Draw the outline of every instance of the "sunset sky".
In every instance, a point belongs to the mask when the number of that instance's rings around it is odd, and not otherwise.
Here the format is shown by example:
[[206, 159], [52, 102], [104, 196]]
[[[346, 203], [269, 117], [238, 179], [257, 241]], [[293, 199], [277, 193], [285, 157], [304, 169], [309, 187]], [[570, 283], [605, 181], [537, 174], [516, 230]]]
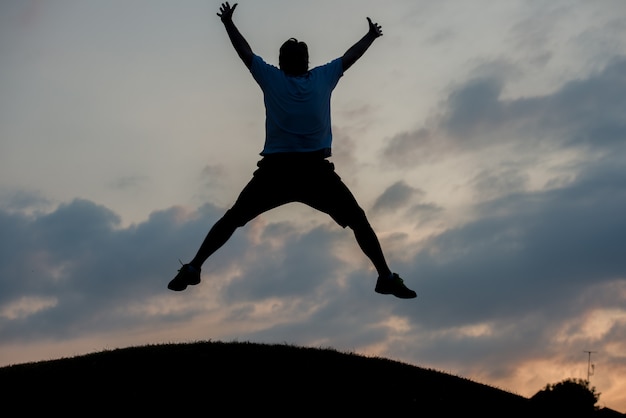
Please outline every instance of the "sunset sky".
[[333, 94], [333, 163], [368, 215], [392, 267], [419, 296], [414, 301], [374, 293], [376, 274], [350, 232], [305, 205], [291, 204], [266, 213], [239, 230], [203, 267], [202, 284], [177, 294], [165, 288], [183, 262], [190, 260], [210, 227], [234, 201], [256, 167], [264, 136], [264, 111], [261, 91], [234, 51], [217, 15], [220, 2], [193, 0], [0, 0], [0, 366], [70, 356], [135, 345], [205, 340], [248, 341], [323, 347], [388, 358], [448, 372], [527, 396], [567, 378], [587, 379], [588, 351], [593, 351], [591, 384], [601, 393], [599, 405], [626, 412], [626, 8], [623, 0], [490, 1], [430, 0], [262, 0], [240, 1], [233, 18], [255, 53], [277, 65], [279, 44], [293, 36], [309, 45], [311, 67], [336, 59], [367, 32], [367, 16], [381, 25], [384, 34], [342, 78]]

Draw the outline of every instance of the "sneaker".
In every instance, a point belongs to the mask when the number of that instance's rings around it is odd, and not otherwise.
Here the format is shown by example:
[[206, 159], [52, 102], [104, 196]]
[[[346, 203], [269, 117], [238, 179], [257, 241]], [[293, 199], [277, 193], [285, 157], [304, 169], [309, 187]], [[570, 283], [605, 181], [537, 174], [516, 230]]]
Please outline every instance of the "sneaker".
[[391, 294], [399, 298], [405, 299], [409, 299], [416, 298], [417, 295], [415, 291], [408, 289], [404, 284], [403, 279], [401, 279], [397, 273], [393, 273], [392, 277], [387, 279], [379, 277], [376, 284], [375, 292], [382, 294]]
[[198, 285], [201, 281], [200, 274], [200, 270], [188, 264], [184, 264], [180, 269], [177, 274], [175, 278], [170, 281], [167, 287], [171, 290], [176, 291], [181, 291], [186, 289], [188, 285]]

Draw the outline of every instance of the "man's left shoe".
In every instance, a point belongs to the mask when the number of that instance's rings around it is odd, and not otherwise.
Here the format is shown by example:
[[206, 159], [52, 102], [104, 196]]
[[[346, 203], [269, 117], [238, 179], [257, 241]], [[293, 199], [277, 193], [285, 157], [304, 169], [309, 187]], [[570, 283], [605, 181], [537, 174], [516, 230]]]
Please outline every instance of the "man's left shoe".
[[195, 285], [199, 284], [201, 280], [200, 275], [200, 270], [188, 264], [184, 264], [180, 269], [174, 279], [171, 280], [168, 285], [168, 289], [175, 291], [181, 291], [186, 289], [188, 285]]
[[416, 298], [417, 295], [415, 291], [408, 289], [404, 284], [403, 279], [400, 278], [398, 274], [394, 273], [391, 278], [383, 278], [379, 277], [376, 284], [375, 291], [381, 294], [391, 294], [399, 298], [405, 299], [409, 299]]

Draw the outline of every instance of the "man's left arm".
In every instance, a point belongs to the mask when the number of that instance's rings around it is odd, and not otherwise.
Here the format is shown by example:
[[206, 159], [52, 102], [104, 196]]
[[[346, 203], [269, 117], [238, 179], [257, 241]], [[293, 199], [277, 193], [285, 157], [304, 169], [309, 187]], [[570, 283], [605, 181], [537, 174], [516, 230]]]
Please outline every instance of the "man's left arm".
[[231, 7], [228, 1], [221, 5], [220, 10], [217, 14], [220, 18], [224, 26], [233, 46], [237, 53], [248, 69], [250, 69], [253, 61], [253, 52], [249, 44], [237, 28], [232, 19], [233, 12], [237, 6], [237, 2]]
[[383, 35], [381, 26], [377, 23], [372, 22], [368, 16], [367, 19], [369, 27], [368, 33], [355, 44], [347, 50], [341, 58], [342, 62], [343, 71], [345, 71], [353, 65], [365, 52], [377, 38]]

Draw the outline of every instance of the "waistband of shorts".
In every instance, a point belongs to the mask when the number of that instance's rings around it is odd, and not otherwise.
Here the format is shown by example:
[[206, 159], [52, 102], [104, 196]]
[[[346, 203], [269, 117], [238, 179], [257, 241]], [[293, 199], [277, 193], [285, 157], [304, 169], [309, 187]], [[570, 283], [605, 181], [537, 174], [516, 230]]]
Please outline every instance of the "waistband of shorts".
[[307, 152], [284, 152], [274, 153], [263, 155], [263, 161], [274, 163], [274, 162], [281, 163], [285, 162], [286, 163], [302, 163], [320, 161], [324, 160], [331, 155], [327, 149], [322, 149], [317, 151]]

